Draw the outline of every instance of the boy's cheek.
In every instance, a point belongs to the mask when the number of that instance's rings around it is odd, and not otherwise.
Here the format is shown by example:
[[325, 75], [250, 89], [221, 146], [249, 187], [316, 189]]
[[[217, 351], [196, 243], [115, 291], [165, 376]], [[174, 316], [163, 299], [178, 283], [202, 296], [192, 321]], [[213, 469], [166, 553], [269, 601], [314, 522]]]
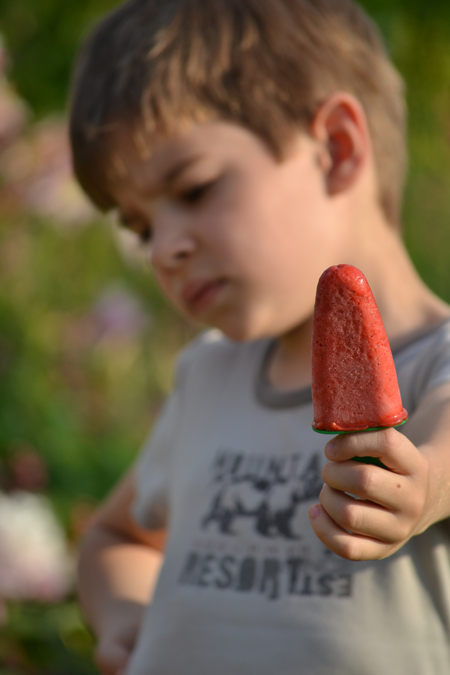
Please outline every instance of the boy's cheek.
[[152, 267], [156, 281], [160, 289], [163, 293], [169, 300], [173, 304], [177, 304], [177, 303], [173, 288], [166, 276], [158, 267], [158, 266], [152, 263]]

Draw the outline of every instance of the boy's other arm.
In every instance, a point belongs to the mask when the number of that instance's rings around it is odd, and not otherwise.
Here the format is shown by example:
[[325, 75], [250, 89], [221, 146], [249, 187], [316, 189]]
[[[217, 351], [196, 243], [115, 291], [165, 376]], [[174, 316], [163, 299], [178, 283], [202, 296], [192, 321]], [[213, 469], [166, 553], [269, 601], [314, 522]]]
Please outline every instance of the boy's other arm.
[[165, 540], [165, 531], [148, 532], [140, 528], [130, 516], [130, 507], [134, 498], [134, 474], [132, 470], [121, 481], [97, 513], [82, 542], [79, 559], [78, 574], [79, 598], [87, 619], [98, 638], [96, 659], [103, 675], [117, 675], [123, 671], [136, 639], [144, 609], [150, 600], [159, 572]]
[[[320, 496], [320, 503], [310, 508], [310, 517], [314, 531], [327, 547], [339, 555], [350, 560], [382, 559], [396, 552], [412, 537], [423, 532], [431, 525], [450, 516], [450, 383], [439, 385], [429, 392], [404, 428], [404, 434], [392, 428], [383, 431], [341, 435], [331, 440], [325, 447], [325, 453], [329, 461], [323, 469], [324, 486]], [[355, 456], [367, 456], [378, 457], [388, 469], [352, 461]], [[355, 500], [351, 495], [356, 495], [360, 500]]]

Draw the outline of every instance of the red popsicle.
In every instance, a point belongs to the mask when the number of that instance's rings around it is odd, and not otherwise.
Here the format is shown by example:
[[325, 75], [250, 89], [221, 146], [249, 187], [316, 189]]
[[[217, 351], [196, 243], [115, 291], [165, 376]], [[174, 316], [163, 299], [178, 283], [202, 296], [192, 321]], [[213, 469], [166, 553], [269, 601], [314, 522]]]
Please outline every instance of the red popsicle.
[[337, 433], [398, 426], [407, 420], [408, 414], [402, 405], [393, 358], [382, 320], [366, 278], [358, 269], [350, 265], [337, 265], [327, 269], [320, 278], [317, 289], [313, 324], [312, 347], [312, 385], [314, 416], [313, 428], [320, 432]]

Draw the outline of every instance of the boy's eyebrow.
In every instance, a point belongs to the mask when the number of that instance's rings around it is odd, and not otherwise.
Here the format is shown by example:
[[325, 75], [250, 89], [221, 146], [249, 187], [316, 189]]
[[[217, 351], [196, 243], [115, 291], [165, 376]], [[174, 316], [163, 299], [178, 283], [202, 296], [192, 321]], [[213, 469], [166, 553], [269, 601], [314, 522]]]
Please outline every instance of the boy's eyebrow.
[[162, 179], [162, 184], [169, 184], [175, 181], [178, 176], [184, 172], [190, 166], [198, 161], [203, 155], [199, 154], [181, 160], [175, 166], [171, 167], [168, 171], [163, 174]]

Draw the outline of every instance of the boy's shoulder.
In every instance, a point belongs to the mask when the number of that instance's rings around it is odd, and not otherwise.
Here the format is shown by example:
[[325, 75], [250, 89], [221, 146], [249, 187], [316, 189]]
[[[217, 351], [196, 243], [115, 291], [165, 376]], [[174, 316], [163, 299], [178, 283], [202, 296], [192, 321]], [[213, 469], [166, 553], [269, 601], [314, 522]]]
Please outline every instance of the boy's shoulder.
[[430, 359], [434, 359], [441, 350], [448, 351], [450, 348], [450, 318], [431, 328], [427, 328], [412, 335], [402, 344], [393, 350], [394, 358], [400, 364], [416, 359], [423, 360], [424, 356]]
[[429, 391], [438, 385], [450, 382], [450, 320], [446, 320], [439, 325], [421, 334], [413, 336], [409, 342], [393, 352], [400, 389], [405, 406], [411, 415]]

